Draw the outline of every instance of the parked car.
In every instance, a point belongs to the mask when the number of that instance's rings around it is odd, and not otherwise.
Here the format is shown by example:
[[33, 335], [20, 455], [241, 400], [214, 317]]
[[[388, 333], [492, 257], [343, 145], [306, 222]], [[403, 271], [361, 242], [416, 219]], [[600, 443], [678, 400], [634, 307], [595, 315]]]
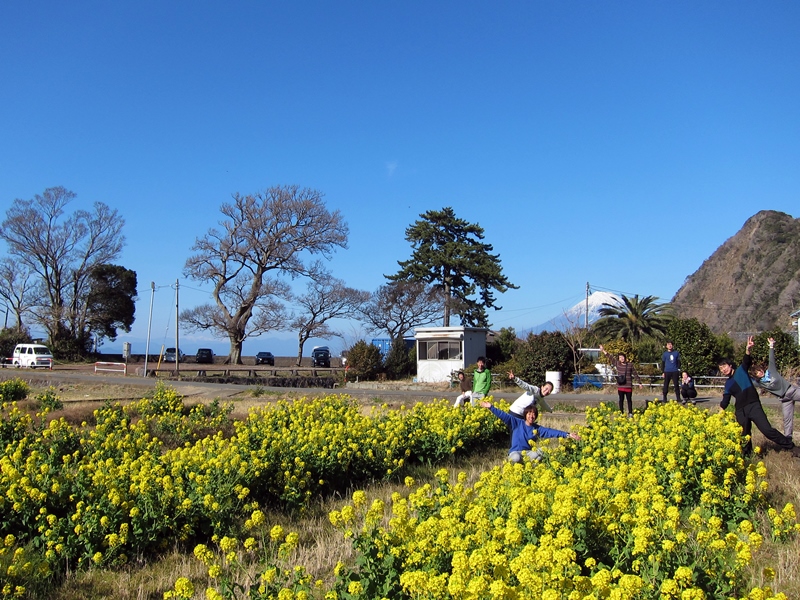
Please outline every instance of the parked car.
[[[175, 348], [166, 348], [163, 360], [165, 362], [176, 362], [176, 352]], [[177, 355], [178, 362], [185, 362], [185, 354], [178, 348]]]
[[274, 366], [275, 362], [275, 358], [271, 352], [258, 352], [256, 356], [256, 365], [264, 364]]
[[37, 367], [45, 367], [49, 368], [52, 366], [53, 356], [51, 352], [45, 345], [39, 344], [31, 344], [23, 343], [15, 346], [11, 360], [14, 366], [18, 368], [23, 367], [35, 369]]
[[205, 363], [210, 364], [214, 362], [214, 354], [212, 349], [206, 348], [201, 348], [197, 350], [196, 359], [196, 364]]
[[326, 346], [317, 346], [312, 351], [312, 365], [315, 367], [319, 367], [330, 368], [330, 349]]

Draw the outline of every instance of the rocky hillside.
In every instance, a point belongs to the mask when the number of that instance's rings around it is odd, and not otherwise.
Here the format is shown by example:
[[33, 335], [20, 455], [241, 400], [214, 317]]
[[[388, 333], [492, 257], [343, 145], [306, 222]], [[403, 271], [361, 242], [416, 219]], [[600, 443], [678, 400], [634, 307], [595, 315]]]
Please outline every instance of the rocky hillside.
[[778, 211], [761, 211], [749, 219], [738, 233], [729, 239], [712, 254], [695, 273], [688, 277], [673, 299], [677, 316], [685, 318], [695, 317], [706, 323], [717, 333], [741, 334], [779, 327], [785, 330], [792, 329], [789, 315], [800, 308], [800, 220]]

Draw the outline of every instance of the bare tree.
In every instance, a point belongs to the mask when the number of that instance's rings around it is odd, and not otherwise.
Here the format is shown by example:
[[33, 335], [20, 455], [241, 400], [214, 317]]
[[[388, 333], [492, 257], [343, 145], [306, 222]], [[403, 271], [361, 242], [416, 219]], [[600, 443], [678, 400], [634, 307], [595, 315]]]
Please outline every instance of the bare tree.
[[235, 193], [232, 203], [224, 203], [220, 209], [224, 217], [219, 229], [210, 229], [205, 236], [197, 239], [192, 249], [196, 253], [187, 260], [184, 271], [192, 279], [213, 285], [212, 296], [216, 304], [194, 313], [194, 327], [214, 330], [227, 336], [230, 342], [230, 362], [240, 364], [243, 339], [268, 331], [272, 320], [270, 311], [286, 289], [279, 277], [316, 276], [322, 271], [319, 261], [310, 261], [308, 257], [319, 256], [327, 258], [337, 247], [346, 248], [348, 229], [339, 211], [329, 212], [325, 206], [321, 192], [295, 186], [276, 186], [258, 194], [243, 196]]
[[[265, 290], [265, 295], [259, 299], [254, 306], [251, 317], [243, 334], [239, 337], [240, 343], [249, 337], [255, 337], [267, 332], [286, 329], [291, 317], [281, 299], [290, 297], [288, 284], [273, 281], [269, 291]], [[204, 304], [181, 312], [180, 316], [181, 328], [185, 331], [207, 330], [218, 333], [227, 334], [227, 326], [228, 322], [225, 312], [216, 305]], [[224, 300], [234, 305], [243, 301], [242, 288], [231, 285], [223, 296]], [[228, 362], [232, 362], [233, 358], [229, 356]]]
[[124, 221], [117, 211], [100, 202], [94, 202], [92, 211], [79, 210], [69, 215], [64, 211], [76, 195], [62, 187], [53, 187], [29, 200], [17, 200], [8, 211], [0, 229], [0, 236], [8, 245], [10, 254], [22, 265], [36, 274], [44, 302], [30, 311], [47, 331], [51, 341], [57, 349], [61, 344], [76, 342], [79, 347], [85, 347], [88, 338], [86, 301], [89, 290], [89, 273], [93, 267], [110, 262], [118, 256], [125, 242], [122, 232]]
[[580, 364], [582, 356], [580, 350], [584, 345], [587, 339], [592, 337], [590, 330], [581, 326], [582, 313], [577, 314], [562, 310], [563, 323], [558, 324], [554, 323], [568, 345], [572, 353], [573, 365], [574, 373], [580, 373]]
[[298, 331], [298, 353], [296, 365], [301, 366], [304, 345], [312, 336], [324, 339], [340, 335], [330, 327], [329, 321], [338, 318], [349, 318], [354, 316], [357, 312], [370, 297], [370, 293], [345, 286], [344, 282], [329, 275], [324, 275], [308, 282], [308, 293], [295, 298], [295, 303], [302, 307], [302, 312], [293, 319], [291, 327]]
[[360, 319], [373, 331], [386, 331], [392, 340], [401, 338], [413, 328], [430, 324], [442, 319], [445, 305], [443, 293], [434, 286], [428, 286], [421, 282], [405, 281], [397, 281], [379, 287], [360, 311]]
[[23, 316], [37, 304], [37, 299], [34, 273], [25, 265], [21, 264], [17, 261], [5, 257], [0, 263], [0, 296], [5, 302], [7, 306], [14, 314], [16, 318], [16, 327], [18, 332], [23, 332]]

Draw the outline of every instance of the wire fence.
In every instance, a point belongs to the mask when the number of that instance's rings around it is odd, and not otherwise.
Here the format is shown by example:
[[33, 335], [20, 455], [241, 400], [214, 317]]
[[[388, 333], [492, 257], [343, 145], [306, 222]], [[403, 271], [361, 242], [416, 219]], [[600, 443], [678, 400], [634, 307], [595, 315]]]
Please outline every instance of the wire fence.
[[[617, 384], [613, 375], [595, 374], [575, 374], [573, 377], [573, 387], [577, 389], [586, 385], [590, 385], [597, 388], [612, 387], [616, 387]], [[693, 378], [696, 389], [723, 389], [728, 378], [723, 376], [697, 376]], [[640, 375], [643, 386], [649, 390], [663, 390], [664, 377], [661, 375]], [[638, 381], [635, 385], [638, 387]]]

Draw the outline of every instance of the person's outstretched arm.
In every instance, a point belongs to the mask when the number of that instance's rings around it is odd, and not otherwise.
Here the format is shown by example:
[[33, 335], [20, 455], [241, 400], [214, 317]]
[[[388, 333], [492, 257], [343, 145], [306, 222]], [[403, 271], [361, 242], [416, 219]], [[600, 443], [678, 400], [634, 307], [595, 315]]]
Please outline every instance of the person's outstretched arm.
[[778, 371], [775, 360], [775, 348], [774, 350], [775, 340], [772, 338], [768, 338], [769, 346], [769, 361], [768, 368], [773, 376], [777, 374]]
[[516, 419], [516, 417], [512, 417], [509, 413], [498, 409], [490, 403], [486, 401], [482, 401], [479, 405], [484, 408], [488, 408], [495, 416], [504, 422], [507, 426], [511, 427]]

